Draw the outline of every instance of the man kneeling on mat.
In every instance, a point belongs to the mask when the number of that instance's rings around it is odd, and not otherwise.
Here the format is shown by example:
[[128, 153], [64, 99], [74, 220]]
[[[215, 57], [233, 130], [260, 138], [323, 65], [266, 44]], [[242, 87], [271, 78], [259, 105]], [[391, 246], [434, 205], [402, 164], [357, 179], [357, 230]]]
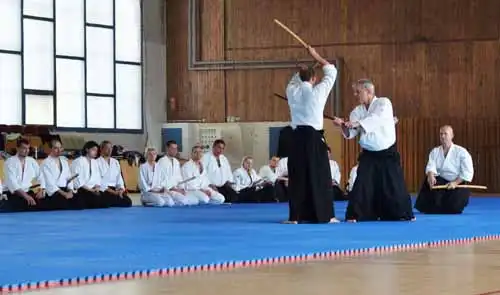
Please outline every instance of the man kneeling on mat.
[[[465, 188], [457, 188], [457, 185], [472, 181], [474, 171], [472, 158], [469, 152], [464, 148], [453, 143], [453, 128], [447, 125], [440, 128], [440, 137], [441, 145], [432, 149], [429, 155], [429, 159], [426, 168], [426, 173], [427, 177], [422, 186], [416, 201], [415, 208], [422, 213], [431, 214], [461, 214], [468, 204], [470, 195], [470, 191]], [[447, 185], [448, 189], [431, 189], [436, 185]]]
[[74, 181], [74, 187], [77, 191], [76, 195], [83, 200], [85, 204], [85, 208], [91, 209], [100, 208], [109, 208], [109, 203], [105, 200], [101, 191], [101, 176], [98, 164], [95, 159], [98, 153], [98, 144], [94, 141], [89, 141], [84, 144], [82, 151], [82, 155], [73, 161], [71, 166], [72, 174], [78, 176]]
[[50, 141], [49, 145], [51, 149], [49, 156], [42, 162], [40, 169], [45, 181], [47, 195], [47, 199], [49, 202], [49, 209], [56, 210], [61, 210], [66, 209], [77, 210], [84, 209], [85, 205], [81, 197], [73, 193], [73, 183], [74, 177], [72, 177], [68, 161], [62, 154], [63, 150], [62, 143], [58, 140], [55, 139]]
[[100, 146], [100, 156], [97, 161], [101, 177], [101, 190], [106, 201], [110, 207], [128, 207], [132, 206], [132, 202], [125, 189], [125, 184], [121, 172], [119, 161], [111, 157], [112, 147], [112, 143], [108, 141], [103, 141]]
[[[28, 139], [20, 138], [17, 143], [17, 154], [7, 159], [4, 164], [5, 178], [5, 184], [8, 189], [6, 193], [7, 197], [6, 207], [2, 210], [15, 212], [28, 211], [36, 211], [45, 210], [49, 207], [48, 200], [45, 196], [45, 183], [38, 164], [34, 158], [28, 156], [30, 145]], [[32, 186], [32, 182], [35, 178], [41, 187], [36, 193]]]

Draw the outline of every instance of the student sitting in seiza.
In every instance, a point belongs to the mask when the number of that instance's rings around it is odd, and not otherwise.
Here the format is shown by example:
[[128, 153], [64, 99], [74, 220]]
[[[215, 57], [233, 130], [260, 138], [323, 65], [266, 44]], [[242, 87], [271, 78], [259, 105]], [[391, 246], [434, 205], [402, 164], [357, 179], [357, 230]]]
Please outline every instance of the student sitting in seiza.
[[98, 144], [94, 141], [87, 141], [82, 148], [82, 155], [73, 161], [71, 165], [71, 170], [73, 175], [79, 174], [78, 176], [74, 181], [74, 187], [77, 191], [77, 196], [83, 199], [86, 209], [108, 208], [109, 204], [104, 197], [101, 191], [101, 183], [102, 179], [96, 157], [98, 153]]
[[221, 138], [214, 141], [211, 152], [205, 153], [202, 159], [203, 168], [205, 169], [208, 180], [209, 179], [211, 188], [222, 194], [225, 198], [225, 202], [231, 203], [233, 202], [237, 202], [238, 195], [232, 186], [234, 182], [233, 176], [230, 164], [228, 160], [224, 155], [224, 151], [226, 146], [225, 142]]
[[[9, 158], [4, 162], [5, 184], [8, 190], [6, 193], [7, 197], [6, 208], [3, 208], [4, 211], [10, 211], [15, 212], [48, 210], [50, 207], [49, 200], [46, 196], [45, 191], [45, 182], [43, 176], [40, 171], [39, 165], [34, 158], [28, 156], [30, 148], [30, 142], [26, 139], [22, 138], [17, 141], [17, 154]], [[32, 188], [32, 182], [35, 178], [40, 186], [37, 192]]]
[[103, 141], [100, 146], [100, 156], [97, 161], [101, 177], [101, 192], [103, 192], [103, 196], [110, 207], [128, 207], [132, 206], [132, 202], [125, 189], [125, 184], [122, 176], [120, 164], [117, 160], [111, 157], [112, 147], [112, 143], [109, 141]]
[[153, 207], [173, 207], [175, 203], [168, 191], [167, 187], [167, 182], [165, 170], [156, 162], [157, 152], [155, 148], [148, 148], [146, 152], [146, 162], [140, 165], [139, 170], [139, 187], [141, 194], [141, 201], [144, 206]]
[[206, 172], [201, 162], [201, 158], [203, 157], [203, 150], [201, 146], [196, 145], [192, 149], [192, 155], [190, 160], [185, 163], [182, 167], [182, 171], [183, 179], [187, 180], [193, 178], [195, 179], [189, 181], [185, 184], [186, 190], [197, 198], [200, 204], [220, 204], [224, 203], [225, 199], [223, 195], [218, 192], [210, 187], [210, 183], [206, 175]]
[[46, 185], [47, 200], [50, 200], [50, 205], [51, 209], [58, 210], [63, 209], [80, 210], [85, 208], [84, 200], [78, 195], [73, 192], [73, 180], [67, 158], [62, 156], [63, 148], [61, 142], [55, 139], [50, 141], [49, 146], [51, 149], [49, 156], [43, 161], [40, 168]]
[[249, 156], [243, 157], [241, 167], [237, 169], [233, 172], [233, 178], [236, 182], [233, 186], [234, 190], [238, 193], [238, 202], [243, 203], [253, 203], [276, 202], [274, 187], [272, 183], [261, 178], [253, 168], [253, 158]]
[[158, 161], [158, 163], [162, 168], [165, 172], [166, 179], [167, 183], [166, 186], [169, 191], [169, 194], [173, 199], [176, 205], [181, 206], [190, 206], [199, 204], [198, 198], [191, 192], [185, 190], [185, 185], [179, 161], [174, 157], [177, 155], [178, 151], [177, 143], [174, 141], [168, 141], [166, 145], [167, 150], [167, 154]]
[[276, 169], [279, 159], [278, 157], [274, 156], [268, 161], [270, 162], [266, 165], [263, 165], [259, 170], [259, 176], [266, 181], [270, 182], [274, 185], [277, 180]]
[[[453, 143], [453, 128], [447, 125], [440, 128], [440, 135], [441, 145], [432, 149], [429, 155], [429, 159], [426, 168], [426, 177], [419, 193], [415, 204], [415, 208], [422, 213], [431, 214], [461, 214], [468, 204], [470, 195], [470, 191], [465, 188], [457, 188], [457, 185], [463, 184], [472, 181], [474, 173], [473, 163], [471, 155], [465, 148]], [[436, 185], [447, 185], [447, 189], [430, 189]]]

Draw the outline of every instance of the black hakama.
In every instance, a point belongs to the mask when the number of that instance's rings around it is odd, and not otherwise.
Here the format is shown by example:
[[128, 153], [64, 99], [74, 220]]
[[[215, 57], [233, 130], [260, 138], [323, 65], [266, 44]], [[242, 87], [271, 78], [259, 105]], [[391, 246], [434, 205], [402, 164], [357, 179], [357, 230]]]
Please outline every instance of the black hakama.
[[[123, 208], [132, 206], [132, 201], [126, 192], [121, 196], [110, 193], [105, 191], [104, 193], [103, 191], [103, 197], [107, 203], [108, 207], [123, 207]], [[116, 189], [115, 187], [109, 187], [109, 189], [113, 190], [117, 190]]]
[[280, 158], [284, 158], [289, 157], [290, 152], [293, 144], [293, 130], [291, 126], [287, 126], [283, 128], [280, 131], [278, 142], [278, 148], [276, 156]]
[[333, 203], [331, 191], [331, 173], [326, 142], [323, 135], [323, 131], [318, 131], [309, 126], [298, 126], [293, 132], [293, 142], [288, 160], [289, 198], [289, 221], [295, 222], [320, 223], [329, 223], [334, 216]]
[[79, 188], [76, 194], [78, 198], [82, 199], [85, 205], [85, 209], [91, 209], [108, 208], [110, 207], [108, 203], [104, 197], [102, 192], [97, 192], [89, 191], [83, 188]]
[[381, 220], [389, 221], [410, 220], [414, 218], [412, 210], [412, 205], [411, 198], [407, 190], [398, 152], [395, 145], [387, 149], [377, 152], [364, 150], [360, 154], [356, 180], [352, 190], [349, 194], [349, 200], [346, 215], [346, 220], [368, 221]]
[[273, 203], [277, 202], [273, 185], [266, 185], [257, 191], [256, 187], [250, 187], [242, 189], [238, 193], [238, 198], [237, 203]]
[[331, 187], [332, 193], [332, 197], [334, 201], [343, 201], [347, 200], [345, 193], [342, 190], [338, 185], [334, 185]]
[[[457, 188], [452, 190], [444, 189], [431, 190], [426, 178], [425, 179], [417, 198], [415, 205], [415, 209], [424, 214], [461, 214], [469, 202], [469, 198], [471, 194], [469, 189], [463, 188]], [[439, 176], [436, 179], [436, 185], [445, 185], [450, 182]]]
[[[52, 196], [46, 197], [48, 199], [49, 203], [50, 210], [80, 210], [85, 209], [85, 202], [78, 194], [74, 193], [72, 198], [68, 199], [58, 192], [55, 192]], [[63, 191], [66, 192], [70, 191], [66, 188], [59, 188]]]
[[233, 189], [229, 183], [225, 183], [223, 186], [217, 187], [216, 186], [217, 191], [225, 197], [225, 203], [237, 203], [238, 201], [238, 193]]
[[7, 212], [17, 212], [40, 211], [44, 211], [49, 210], [50, 206], [50, 200], [46, 197], [39, 199], [36, 198], [36, 193], [31, 190], [26, 193], [29, 195], [35, 200], [36, 205], [29, 205], [26, 199], [20, 195], [16, 193], [6, 192], [7, 200], [3, 202], [2, 211]]
[[275, 194], [278, 201], [279, 202], [287, 202], [289, 201], [288, 190], [288, 186], [285, 185], [285, 181], [283, 180], [277, 180], [275, 183]]

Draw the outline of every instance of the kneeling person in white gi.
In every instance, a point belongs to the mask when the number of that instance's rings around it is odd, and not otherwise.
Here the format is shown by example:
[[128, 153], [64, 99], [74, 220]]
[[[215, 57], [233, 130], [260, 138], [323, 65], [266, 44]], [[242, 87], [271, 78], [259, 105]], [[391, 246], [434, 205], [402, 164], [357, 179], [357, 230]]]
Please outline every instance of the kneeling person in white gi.
[[[467, 188], [457, 188], [457, 185], [472, 181], [474, 173], [472, 157], [466, 149], [453, 143], [453, 130], [451, 126], [444, 126], [440, 128], [440, 135], [441, 145], [432, 149], [429, 155], [429, 159], [426, 168], [426, 177], [419, 193], [415, 204], [415, 208], [422, 213], [429, 214], [461, 214], [469, 202], [470, 192]], [[447, 185], [449, 189], [431, 189], [436, 185]]]
[[222, 204], [225, 200], [224, 196], [210, 187], [210, 182], [208, 178], [201, 162], [201, 158], [203, 157], [203, 150], [201, 146], [194, 146], [192, 149], [192, 155], [191, 159], [182, 166], [182, 174], [185, 181], [194, 177], [194, 179], [185, 183], [185, 187], [188, 192], [197, 198], [200, 204]]
[[139, 186], [141, 193], [141, 201], [144, 206], [162, 207], [166, 206], [171, 207], [175, 205], [175, 202], [169, 194], [167, 188], [163, 185], [167, 183], [165, 171], [161, 167], [156, 161], [157, 153], [154, 148], [147, 148], [147, 161], [140, 166], [139, 181]]
[[199, 203], [198, 198], [191, 192], [185, 190], [185, 186], [182, 175], [180, 163], [175, 157], [177, 155], [178, 151], [177, 143], [174, 141], [167, 141], [167, 154], [157, 162], [165, 170], [167, 181], [166, 186], [176, 205], [183, 206], [198, 205]]

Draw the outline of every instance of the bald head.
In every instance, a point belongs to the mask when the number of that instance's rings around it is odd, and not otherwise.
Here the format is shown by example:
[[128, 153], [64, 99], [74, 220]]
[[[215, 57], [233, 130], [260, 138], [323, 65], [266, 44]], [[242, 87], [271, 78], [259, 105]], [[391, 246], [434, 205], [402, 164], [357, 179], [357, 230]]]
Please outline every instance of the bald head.
[[453, 138], [454, 136], [452, 127], [449, 125], [445, 125], [440, 128], [440, 138], [441, 144], [445, 147], [450, 147], [453, 142]]

